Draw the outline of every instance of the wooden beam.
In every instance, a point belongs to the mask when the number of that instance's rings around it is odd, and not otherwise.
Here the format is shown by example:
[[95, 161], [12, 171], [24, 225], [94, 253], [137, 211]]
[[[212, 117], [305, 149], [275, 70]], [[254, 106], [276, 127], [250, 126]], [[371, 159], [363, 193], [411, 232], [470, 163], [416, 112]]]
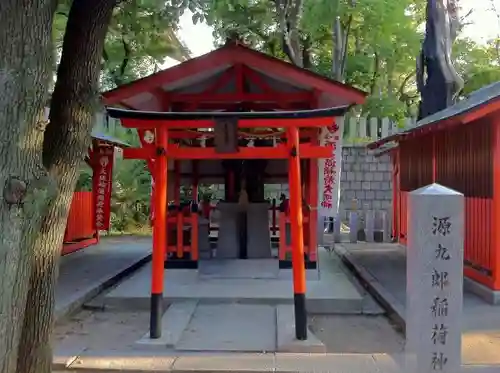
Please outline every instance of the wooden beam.
[[261, 71], [270, 76], [275, 76], [283, 80], [295, 83], [302, 86], [314, 88], [331, 96], [335, 96], [342, 99], [346, 102], [350, 103], [363, 104], [366, 99], [366, 93], [350, 86], [332, 80], [284, 61], [263, 54], [248, 48], [240, 48], [239, 53], [234, 53], [233, 58], [235, 63], [240, 62], [257, 71]]
[[[181, 130], [177, 129], [169, 131], [169, 139], [175, 140], [184, 139], [200, 139], [204, 136], [214, 135], [212, 132], [202, 132], [194, 130]], [[274, 137], [282, 139], [286, 138], [286, 133], [272, 133], [275, 131], [263, 131], [248, 133], [248, 136], [245, 132], [241, 131], [239, 133], [239, 137], [243, 138], [247, 137], [260, 136], [269, 136], [265, 139], [270, 140]], [[300, 134], [300, 138], [301, 142], [317, 137], [317, 132], [314, 127], [313, 129], [309, 129], [301, 130]]]
[[232, 79], [234, 75], [234, 67], [231, 67], [222, 73], [220, 77], [208, 88], [203, 92], [207, 94], [212, 94], [216, 93], [224, 88]]
[[[155, 152], [150, 149], [142, 148], [126, 148], [124, 149], [123, 150], [123, 158], [126, 159], [132, 159], [151, 160], [155, 158], [156, 156]], [[156, 172], [153, 172], [153, 179], [156, 175]], [[148, 164], [149, 166], [149, 161]]]
[[252, 69], [251, 69], [247, 66], [245, 66], [243, 72], [244, 70], [244, 74], [249, 78], [247, 79], [253, 82], [253, 83], [259, 87], [262, 92], [274, 92], [274, 91], [264, 79]]
[[[209, 160], [220, 159], [287, 159], [289, 155], [286, 145], [280, 145], [276, 147], [241, 147], [238, 152], [232, 153], [216, 153], [215, 148], [187, 147], [182, 147], [170, 144], [167, 150], [168, 157], [171, 159], [200, 160], [205, 159]], [[306, 159], [315, 158], [326, 158], [330, 156], [332, 151], [331, 146], [319, 146], [308, 144], [301, 144], [299, 150], [302, 158]], [[144, 148], [127, 148], [123, 150], [123, 157], [126, 159], [150, 159], [156, 156], [155, 152]]]
[[[198, 148], [178, 147], [170, 146], [168, 153], [170, 158], [179, 159], [285, 159], [289, 156], [288, 151], [285, 145], [281, 145], [276, 147], [241, 147], [237, 153], [216, 153], [214, 148]], [[326, 158], [330, 156], [332, 151], [331, 147], [314, 146], [309, 144], [301, 144], [299, 149], [301, 153], [301, 158]]]
[[170, 97], [171, 102], [194, 103], [210, 102], [213, 103], [231, 103], [246, 102], [250, 103], [257, 102], [276, 102], [285, 103], [310, 101], [312, 96], [310, 92], [306, 91], [301, 92], [281, 92], [259, 93], [227, 93], [209, 94], [205, 93], [185, 94], [172, 94], [171, 99]]
[[227, 103], [201, 102], [194, 105], [180, 102], [176, 102], [172, 107], [172, 111], [189, 111], [193, 110], [193, 106], [195, 106], [195, 110], [200, 110], [209, 111], [214, 110], [237, 111], [241, 110], [246, 111], [264, 111], [287, 110], [307, 110], [311, 107], [309, 102], [306, 101], [302, 102], [295, 102], [287, 104], [283, 104], [279, 102], [256, 102], [234, 103]]
[[[243, 128], [287, 128], [295, 126], [300, 127], [317, 127], [330, 126], [333, 121], [333, 117], [318, 117], [316, 118], [280, 118], [238, 119], [238, 127]], [[155, 119], [157, 120], [142, 119], [122, 118], [121, 121], [123, 127], [129, 128], [148, 129], [152, 127], [166, 127], [170, 129], [204, 128], [214, 128], [215, 123], [214, 120], [207, 119], [193, 120], [167, 120]]]
[[[176, 99], [176, 94], [162, 89], [158, 87], [151, 92], [155, 99], [157, 101], [161, 103], [162, 110], [157, 111], [181, 111], [178, 106], [184, 106], [191, 111], [199, 109], [200, 102], [194, 100], [190, 101], [182, 100], [182, 95], [180, 99]], [[210, 97], [229, 84], [234, 75], [234, 67], [231, 67], [222, 73], [220, 77], [205, 90], [201, 93], [194, 94], [197, 96]]]
[[244, 86], [245, 80], [244, 72], [242, 64], [237, 64], [234, 66], [235, 70], [235, 93], [239, 95], [244, 94], [245, 92]]
[[161, 109], [161, 110], [158, 111], [168, 111], [170, 110], [171, 102], [171, 94], [160, 87], [154, 89], [151, 93], [154, 97], [154, 98]]

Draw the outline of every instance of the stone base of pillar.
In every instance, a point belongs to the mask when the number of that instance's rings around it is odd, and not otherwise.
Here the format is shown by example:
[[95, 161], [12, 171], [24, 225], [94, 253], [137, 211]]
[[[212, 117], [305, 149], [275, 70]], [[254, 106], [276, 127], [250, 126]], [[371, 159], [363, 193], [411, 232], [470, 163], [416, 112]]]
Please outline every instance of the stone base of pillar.
[[167, 269], [198, 269], [198, 261], [193, 260], [189, 259], [179, 258], [171, 258], [166, 260], [165, 259], [164, 268]]
[[[307, 254], [304, 254], [304, 265], [305, 269], [316, 269], [318, 268], [317, 263], [317, 261], [310, 261]], [[290, 269], [293, 267], [292, 262], [292, 260], [280, 260], [279, 263], [279, 269]]]

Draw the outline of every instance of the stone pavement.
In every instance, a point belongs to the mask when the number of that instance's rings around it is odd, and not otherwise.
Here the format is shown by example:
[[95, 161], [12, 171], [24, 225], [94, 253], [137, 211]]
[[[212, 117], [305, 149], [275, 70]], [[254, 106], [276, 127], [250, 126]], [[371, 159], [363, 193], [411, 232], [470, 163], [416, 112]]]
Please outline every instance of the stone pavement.
[[[342, 256], [347, 265], [362, 278], [362, 281], [388, 310], [394, 320], [404, 329], [405, 317], [406, 291], [406, 253], [404, 247], [396, 244], [342, 243], [336, 247], [337, 253]], [[500, 307], [488, 304], [473, 294], [465, 290], [464, 294], [463, 317], [463, 336], [462, 359], [464, 364], [481, 364], [494, 365], [496, 370], [500, 373], [500, 321]]]
[[[200, 263], [200, 271], [175, 269], [165, 271], [164, 299], [166, 303], [194, 300], [209, 303], [281, 304], [293, 304], [293, 283], [291, 270], [278, 270], [277, 259], [249, 259], [242, 261], [214, 261], [211, 266], [205, 267], [205, 263]], [[309, 312], [319, 314], [347, 313], [354, 314], [371, 313], [380, 313], [379, 307], [374, 306], [370, 296], [365, 296], [362, 290], [354, 284], [338, 257], [323, 250], [319, 251], [320, 276], [315, 270], [307, 270], [307, 302]], [[143, 310], [150, 308], [150, 295], [148, 289], [151, 277], [151, 266], [147, 265], [100, 299], [91, 303], [95, 305], [128, 310]]]
[[60, 261], [59, 276], [56, 291], [56, 307], [55, 312], [57, 322], [77, 309], [106, 288], [115, 284], [124, 277], [148, 262], [151, 254], [151, 237], [140, 237], [124, 236], [122, 237], [105, 237], [101, 239], [100, 243], [62, 257]]
[[[62, 360], [54, 362], [53, 372], [85, 371], [90, 372], [107, 372], [128, 371], [136, 373], [148, 372], [207, 373], [251, 372], [256, 373], [272, 372], [281, 373], [401, 373], [406, 373], [401, 361], [402, 356], [393, 356], [386, 354], [290, 354], [283, 353], [269, 354], [258, 353], [240, 354], [200, 354], [169, 355], [161, 352], [147, 352], [133, 351], [123, 352], [111, 351], [107, 352], [103, 351], [93, 354], [85, 354], [66, 361]], [[461, 373], [498, 373], [498, 368], [483, 366], [464, 366]]]

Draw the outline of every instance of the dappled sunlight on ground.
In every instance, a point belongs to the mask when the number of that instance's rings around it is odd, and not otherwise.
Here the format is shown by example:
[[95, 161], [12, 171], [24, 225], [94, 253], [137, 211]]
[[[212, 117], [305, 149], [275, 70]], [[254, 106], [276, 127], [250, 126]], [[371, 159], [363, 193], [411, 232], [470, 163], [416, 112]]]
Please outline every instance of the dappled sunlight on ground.
[[479, 332], [469, 331], [463, 334], [462, 339], [462, 361], [467, 364], [491, 364], [500, 365], [500, 330], [491, 330], [489, 331], [483, 331]]

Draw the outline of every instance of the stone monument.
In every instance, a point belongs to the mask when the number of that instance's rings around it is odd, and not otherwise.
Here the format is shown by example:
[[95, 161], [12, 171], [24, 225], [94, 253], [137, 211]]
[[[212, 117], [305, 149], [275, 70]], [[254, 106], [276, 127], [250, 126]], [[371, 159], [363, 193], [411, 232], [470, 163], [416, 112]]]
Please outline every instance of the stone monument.
[[426, 373], [437, 372], [456, 373], [461, 372], [461, 322], [463, 291], [463, 253], [464, 231], [464, 198], [462, 194], [438, 184], [432, 184], [409, 193], [408, 209], [407, 280], [406, 327], [406, 373]]

